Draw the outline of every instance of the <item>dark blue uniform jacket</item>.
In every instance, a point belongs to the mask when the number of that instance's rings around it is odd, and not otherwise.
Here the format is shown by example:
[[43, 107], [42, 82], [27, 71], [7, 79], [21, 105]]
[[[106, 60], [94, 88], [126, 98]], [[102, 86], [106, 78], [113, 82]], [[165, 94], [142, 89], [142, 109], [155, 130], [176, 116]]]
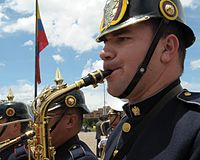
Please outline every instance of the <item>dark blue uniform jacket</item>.
[[75, 136], [58, 148], [56, 150], [56, 154], [55, 159], [58, 160], [97, 160], [97, 158], [86, 144], [77, 137], [79, 136]]
[[21, 141], [11, 146], [10, 146], [4, 150], [0, 152], [0, 160], [24, 160], [28, 158], [28, 154], [27, 143], [24, 139], [23, 141]]
[[[160, 110], [150, 122], [147, 122], [147, 125], [138, 132], [137, 131], [138, 127], [145, 118], [146, 116], [161, 98], [173, 88], [178, 85], [181, 81], [177, 80], [170, 85], [159, 93], [152, 97], [144, 101], [131, 105], [127, 104], [123, 107], [126, 114], [122, 119], [120, 123], [117, 127], [112, 133], [109, 138], [106, 147], [106, 152], [105, 159], [109, 160], [115, 157], [114, 151], [120, 151], [127, 143], [127, 142], [131, 143], [131, 146], [127, 153], [124, 154], [122, 159], [125, 160], [200, 160], [200, 108], [200, 93], [194, 93], [183, 90], [166, 103], [164, 107]], [[140, 111], [140, 115], [135, 116], [132, 111], [135, 106], [139, 107]], [[124, 132], [122, 128], [125, 122], [129, 123], [130, 125], [128, 132]], [[136, 138], [130, 138], [134, 136]], [[134, 134], [136, 131], [137, 135]]]

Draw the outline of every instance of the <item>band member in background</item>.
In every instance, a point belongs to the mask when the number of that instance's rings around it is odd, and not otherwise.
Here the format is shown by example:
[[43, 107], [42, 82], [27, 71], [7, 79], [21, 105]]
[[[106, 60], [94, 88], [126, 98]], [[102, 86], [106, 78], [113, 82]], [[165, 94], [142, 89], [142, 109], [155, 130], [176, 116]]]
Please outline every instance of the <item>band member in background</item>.
[[22, 136], [24, 133], [30, 130], [29, 125], [29, 121], [31, 121], [31, 116], [28, 108], [26, 104], [21, 102], [13, 101], [14, 97], [12, 90], [10, 89], [7, 97], [9, 101], [6, 101], [0, 104], [0, 146], [2, 147], [3, 143], [5, 147], [1, 148], [0, 149], [0, 159], [5, 160], [20, 160], [26, 159], [27, 155], [27, 139], [20, 139], [14, 143], [10, 145], [5, 146], [9, 141], [10, 140], [15, 140], [15, 138]]
[[200, 129], [200, 115], [199, 111], [200, 101], [200, 93], [194, 93], [182, 88], [180, 84], [180, 77], [183, 72], [186, 49], [194, 43], [195, 37], [191, 28], [185, 24], [183, 10], [180, 0], [124, 0], [120, 1], [112, 0], [107, 0], [104, 10], [103, 19], [100, 28], [100, 33], [96, 40], [99, 42], [104, 42], [104, 48], [100, 53], [100, 57], [103, 61], [105, 70], [112, 70], [111, 75], [107, 78], [108, 92], [113, 96], [123, 99], [128, 99], [128, 103], [123, 106], [126, 115], [121, 120], [119, 124], [109, 137], [106, 146], [105, 160], [109, 160], [164, 160], [177, 160], [186, 159], [195, 160], [200, 159]]
[[56, 149], [56, 154], [55, 156], [56, 160], [76, 159], [87, 160], [92, 159], [90, 160], [95, 160], [97, 159], [93, 152], [90, 149], [84, 142], [79, 139], [78, 134], [80, 131], [82, 126], [83, 116], [84, 113], [88, 113], [89, 111], [86, 105], [85, 106], [85, 101], [83, 93], [81, 90], [76, 90], [69, 93], [65, 94], [60, 97], [50, 106], [48, 111], [49, 123], [50, 129], [51, 127], [52, 144]]
[[107, 116], [108, 114], [108, 120], [104, 122], [107, 123], [108, 123], [108, 127], [106, 127], [106, 136], [102, 136], [102, 137], [98, 145], [99, 150], [100, 150], [101, 159], [104, 159], [105, 153], [105, 149], [108, 138], [111, 134], [112, 132], [118, 124], [120, 121], [122, 114], [122, 112], [117, 110], [110, 107], [111, 109], [109, 110]]
[[103, 116], [100, 116], [98, 122], [96, 124], [96, 136], [95, 137], [97, 142], [96, 145], [96, 153], [97, 157], [100, 157], [100, 153], [99, 150], [98, 145], [101, 139], [102, 133], [101, 129], [101, 125], [103, 121]]
[[[52, 140], [51, 139], [52, 144], [55, 148], [56, 152], [55, 159], [58, 160], [65, 160], [69, 159], [76, 160], [97, 160], [97, 157], [95, 155], [88, 146], [84, 142], [79, 139], [78, 134], [80, 131], [82, 127], [83, 118], [83, 114], [89, 113], [89, 109], [87, 107], [85, 103], [85, 98], [83, 92], [80, 90], [76, 90], [69, 92], [65, 93], [58, 97], [54, 100], [51, 103], [48, 107], [48, 111], [47, 116], [49, 119], [49, 124], [48, 124], [50, 129]], [[56, 93], [59, 93], [60, 89], [56, 89]], [[58, 70], [56, 75], [61, 75], [59, 74], [61, 73], [58, 74]], [[60, 81], [58, 78], [56, 82]]]
[[120, 112], [122, 111], [118, 111], [116, 110], [111, 108], [108, 113], [109, 127], [107, 132], [108, 134], [108, 138], [109, 136], [118, 124], [120, 122], [122, 113]]

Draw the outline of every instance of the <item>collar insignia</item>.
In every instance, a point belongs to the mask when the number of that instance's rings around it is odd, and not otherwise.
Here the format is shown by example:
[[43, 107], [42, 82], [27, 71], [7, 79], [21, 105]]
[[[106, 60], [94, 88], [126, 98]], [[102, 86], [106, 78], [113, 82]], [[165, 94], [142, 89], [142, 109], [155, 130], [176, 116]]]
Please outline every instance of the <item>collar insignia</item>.
[[133, 111], [131, 112], [135, 115], [133, 116], [140, 116], [141, 115], [139, 107], [135, 106], [131, 109]]
[[186, 91], [185, 93], [184, 91], [184, 95], [187, 97], [188, 97], [192, 95], [190, 92]]

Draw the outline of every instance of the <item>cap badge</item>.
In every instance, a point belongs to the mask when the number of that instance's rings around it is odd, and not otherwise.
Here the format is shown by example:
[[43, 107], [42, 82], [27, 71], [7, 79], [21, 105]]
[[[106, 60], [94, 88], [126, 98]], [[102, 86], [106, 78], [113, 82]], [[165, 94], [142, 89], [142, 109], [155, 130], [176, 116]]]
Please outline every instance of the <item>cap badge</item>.
[[15, 112], [16, 111], [12, 108], [7, 108], [6, 110], [6, 114], [9, 118], [10, 117], [14, 116]]
[[104, 8], [104, 14], [101, 24], [100, 28], [100, 32], [104, 32], [102, 31], [106, 29], [109, 27], [118, 23], [123, 17], [127, 8], [128, 0], [107, 0], [106, 3], [105, 7]]
[[173, 0], [161, 0], [160, 3], [159, 8], [160, 6], [160, 10], [162, 14], [166, 19], [171, 20], [176, 20], [176, 19], [178, 16], [178, 9], [175, 3], [173, 2], [171, 1]]
[[66, 96], [65, 101], [66, 106], [69, 107], [74, 107], [76, 103], [76, 98], [74, 96], [70, 95], [68, 96]]
[[141, 115], [139, 107], [135, 106], [132, 108], [132, 111], [135, 117], [136, 116], [140, 116]]

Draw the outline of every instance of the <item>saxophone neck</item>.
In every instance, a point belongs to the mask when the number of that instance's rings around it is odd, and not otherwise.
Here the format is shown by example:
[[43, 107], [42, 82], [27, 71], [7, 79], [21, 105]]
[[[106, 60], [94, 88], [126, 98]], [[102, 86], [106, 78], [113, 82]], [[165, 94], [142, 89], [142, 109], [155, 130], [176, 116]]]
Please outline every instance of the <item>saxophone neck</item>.
[[28, 131], [21, 135], [15, 138], [10, 140], [11, 139], [8, 139], [0, 143], [0, 152], [11, 146], [16, 144], [21, 141], [26, 140], [34, 136], [35, 132], [34, 134], [34, 131], [30, 130], [31, 131]]

